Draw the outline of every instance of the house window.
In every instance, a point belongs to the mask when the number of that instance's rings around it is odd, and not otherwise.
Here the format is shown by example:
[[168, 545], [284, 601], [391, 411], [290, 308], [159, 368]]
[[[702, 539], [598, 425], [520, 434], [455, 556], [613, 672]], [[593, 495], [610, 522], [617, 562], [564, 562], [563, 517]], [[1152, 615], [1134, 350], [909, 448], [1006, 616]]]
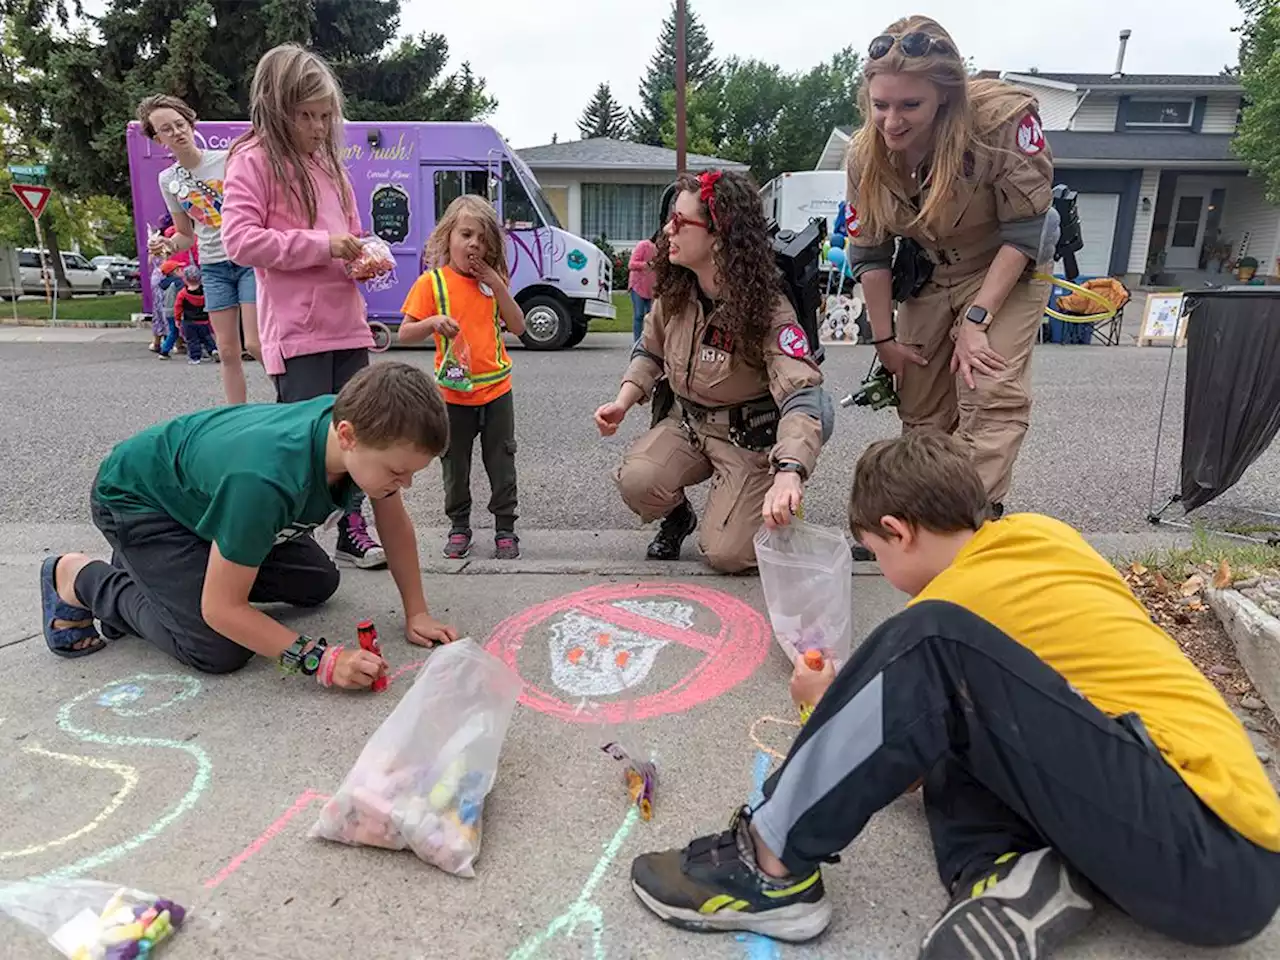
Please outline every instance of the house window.
[[1129, 100], [1125, 123], [1126, 127], [1161, 127], [1189, 128], [1192, 122], [1193, 108], [1193, 100], [1138, 100]]
[[603, 236], [612, 243], [632, 243], [651, 236], [659, 227], [660, 206], [664, 185], [654, 184], [603, 184], [583, 183], [581, 187], [582, 221], [582, 232], [588, 238], [594, 239]]

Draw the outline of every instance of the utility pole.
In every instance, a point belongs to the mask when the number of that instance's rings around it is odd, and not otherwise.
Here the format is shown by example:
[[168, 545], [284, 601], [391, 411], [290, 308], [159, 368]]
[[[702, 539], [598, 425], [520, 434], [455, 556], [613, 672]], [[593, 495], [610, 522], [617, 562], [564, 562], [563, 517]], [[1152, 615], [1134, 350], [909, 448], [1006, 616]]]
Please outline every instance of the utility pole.
[[686, 0], [676, 0], [676, 73], [675, 82], [676, 104], [676, 133], [677, 173], [683, 174], [686, 170]]

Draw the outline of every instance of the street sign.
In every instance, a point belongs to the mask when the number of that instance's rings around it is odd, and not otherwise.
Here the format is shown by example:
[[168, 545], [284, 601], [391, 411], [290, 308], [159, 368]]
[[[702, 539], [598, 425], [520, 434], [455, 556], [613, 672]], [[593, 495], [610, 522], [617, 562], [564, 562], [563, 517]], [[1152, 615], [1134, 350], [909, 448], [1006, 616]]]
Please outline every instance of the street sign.
[[48, 175], [47, 164], [31, 164], [29, 165], [9, 165], [8, 171], [14, 179], [14, 183], [40, 185]]
[[40, 185], [12, 183], [10, 188], [34, 219], [38, 221], [45, 208], [51, 194], [51, 188]]

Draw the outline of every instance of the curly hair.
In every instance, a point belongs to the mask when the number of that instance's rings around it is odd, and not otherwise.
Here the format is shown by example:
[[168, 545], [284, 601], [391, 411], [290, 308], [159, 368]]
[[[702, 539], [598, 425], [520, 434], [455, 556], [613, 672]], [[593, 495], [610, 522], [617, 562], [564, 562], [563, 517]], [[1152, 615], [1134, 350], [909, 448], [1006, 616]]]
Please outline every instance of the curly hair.
[[[764, 345], [775, 301], [785, 295], [780, 272], [777, 268], [757, 187], [747, 175], [723, 170], [712, 188], [713, 217], [705, 202], [700, 200], [702, 218], [711, 223], [711, 234], [718, 239], [713, 256], [721, 293], [716, 312], [718, 322], [742, 344], [745, 356], [750, 363], [762, 364]], [[663, 228], [657, 242], [655, 298], [661, 299], [668, 316], [684, 310], [697, 299], [697, 281], [694, 272], [669, 260], [670, 239]], [[685, 173], [676, 180], [677, 196], [684, 192], [701, 193], [700, 175]]]

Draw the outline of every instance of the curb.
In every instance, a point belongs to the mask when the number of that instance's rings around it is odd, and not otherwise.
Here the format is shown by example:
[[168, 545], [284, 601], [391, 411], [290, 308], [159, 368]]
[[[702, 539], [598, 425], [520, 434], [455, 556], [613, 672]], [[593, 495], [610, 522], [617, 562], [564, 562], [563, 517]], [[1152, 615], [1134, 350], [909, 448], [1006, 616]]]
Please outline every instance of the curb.
[[1231, 589], [1220, 590], [1211, 588], [1206, 591], [1209, 603], [1225, 629], [1235, 648], [1241, 664], [1261, 696], [1273, 713], [1280, 717], [1280, 620], [1271, 615], [1237, 590]]

